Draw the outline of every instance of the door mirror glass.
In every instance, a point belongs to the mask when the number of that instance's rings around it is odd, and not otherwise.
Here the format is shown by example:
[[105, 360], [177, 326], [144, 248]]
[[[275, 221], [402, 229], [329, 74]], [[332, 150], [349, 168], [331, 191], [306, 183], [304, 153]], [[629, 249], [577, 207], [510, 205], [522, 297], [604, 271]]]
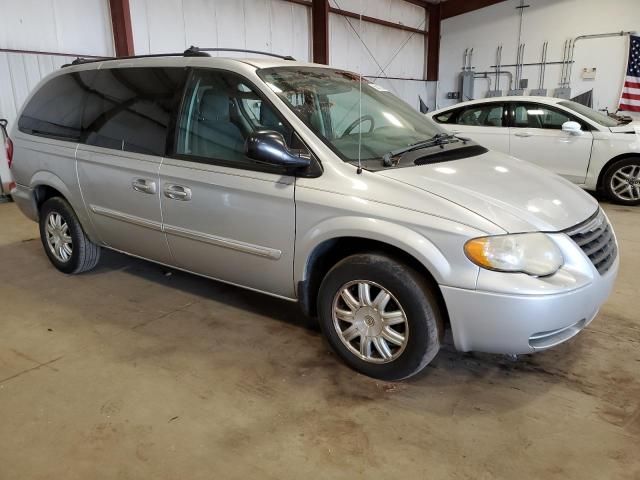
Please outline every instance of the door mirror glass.
[[562, 124], [562, 129], [563, 131], [573, 135], [581, 135], [582, 133], [581, 126], [578, 122], [572, 121], [568, 121]]
[[254, 160], [265, 163], [284, 167], [290, 169], [296, 169], [305, 168], [309, 166], [311, 162], [310, 156], [307, 154], [289, 150], [282, 134], [274, 130], [259, 130], [249, 135], [245, 143], [245, 152], [246, 156]]

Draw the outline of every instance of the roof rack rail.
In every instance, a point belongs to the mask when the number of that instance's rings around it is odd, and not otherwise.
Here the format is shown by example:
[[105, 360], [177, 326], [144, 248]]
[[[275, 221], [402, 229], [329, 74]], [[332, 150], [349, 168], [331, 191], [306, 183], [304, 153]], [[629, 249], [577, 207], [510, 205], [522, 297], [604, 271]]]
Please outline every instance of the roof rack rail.
[[256, 54], [274, 57], [286, 60], [296, 61], [292, 56], [286, 56], [264, 51], [242, 49], [228, 48], [200, 48], [195, 46], [191, 46], [183, 52], [148, 54], [128, 56], [116, 57], [90, 58], [89, 59], [78, 57], [69, 64], [64, 64], [61, 68], [72, 66], [108, 61], [144, 58], [169, 57], [209, 57], [209, 52], [240, 52]]
[[209, 56], [207, 52], [239, 52], [263, 55], [268, 56], [279, 58], [281, 59], [295, 61], [295, 58], [291, 56], [287, 56], [264, 51], [243, 49], [229, 48], [201, 48], [194, 46], [192, 46], [184, 51], [184, 56]]

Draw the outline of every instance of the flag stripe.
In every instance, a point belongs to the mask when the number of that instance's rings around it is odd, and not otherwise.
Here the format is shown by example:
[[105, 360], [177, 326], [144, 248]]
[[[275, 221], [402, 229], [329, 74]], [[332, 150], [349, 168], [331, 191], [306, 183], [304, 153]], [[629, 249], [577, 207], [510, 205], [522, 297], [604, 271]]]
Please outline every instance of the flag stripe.
[[627, 57], [626, 74], [619, 102], [619, 106], [620, 110], [629, 111], [640, 112], [640, 36], [630, 34], [629, 38], [628, 59]]
[[620, 111], [625, 111], [640, 112], [640, 104], [639, 106], [627, 105], [621, 103], [619, 107]]
[[620, 108], [624, 107], [623, 106], [623, 105], [627, 107], [640, 107], [640, 102], [636, 100], [629, 100], [623, 99], [621, 100], [620, 101]]

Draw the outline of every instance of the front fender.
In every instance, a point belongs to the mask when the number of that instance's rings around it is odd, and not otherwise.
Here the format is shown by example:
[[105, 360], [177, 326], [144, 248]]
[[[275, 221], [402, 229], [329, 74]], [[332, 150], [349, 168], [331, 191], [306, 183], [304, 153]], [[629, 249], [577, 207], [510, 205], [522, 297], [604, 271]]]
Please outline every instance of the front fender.
[[451, 275], [451, 266], [443, 254], [429, 239], [415, 231], [404, 226], [378, 219], [354, 216], [345, 216], [327, 219], [313, 227], [303, 236], [296, 241], [296, 258], [294, 272], [295, 283], [306, 280], [309, 276], [308, 267], [308, 260], [311, 254], [319, 245], [328, 240], [349, 237], [359, 237], [374, 240], [394, 246], [404, 251], [415, 258], [429, 270], [437, 282], [441, 283]]

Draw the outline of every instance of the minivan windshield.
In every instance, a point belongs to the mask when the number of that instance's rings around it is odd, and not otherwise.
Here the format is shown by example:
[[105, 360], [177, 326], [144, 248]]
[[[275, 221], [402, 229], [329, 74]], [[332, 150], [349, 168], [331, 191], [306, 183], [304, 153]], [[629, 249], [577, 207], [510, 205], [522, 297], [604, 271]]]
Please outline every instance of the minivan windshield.
[[383, 88], [363, 79], [361, 85], [359, 75], [349, 72], [319, 67], [277, 67], [258, 70], [258, 75], [314, 133], [345, 161], [362, 160], [382, 159], [385, 154], [432, 138], [436, 135], [444, 132], [441, 128], [404, 102]]
[[618, 125], [622, 123], [600, 112], [594, 110], [588, 107], [573, 101], [563, 101], [558, 104], [572, 110], [586, 117], [602, 126], [607, 127], [613, 127]]

